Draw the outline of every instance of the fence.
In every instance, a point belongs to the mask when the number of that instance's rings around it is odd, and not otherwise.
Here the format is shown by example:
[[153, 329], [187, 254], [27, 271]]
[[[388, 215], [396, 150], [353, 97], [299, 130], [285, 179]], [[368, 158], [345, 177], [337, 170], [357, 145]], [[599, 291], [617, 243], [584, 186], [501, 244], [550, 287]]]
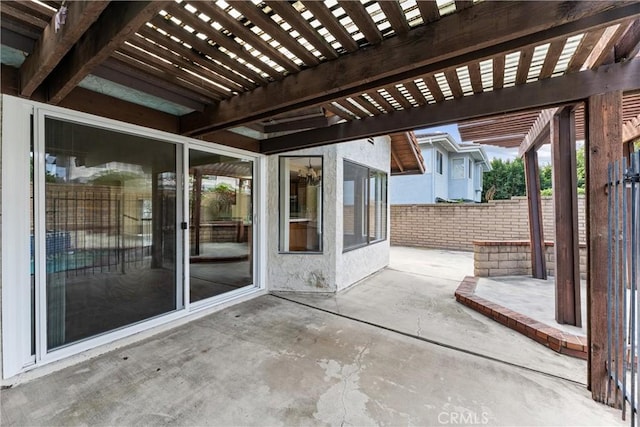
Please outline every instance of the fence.
[[[124, 191], [120, 187], [94, 186], [88, 188], [82, 186], [48, 183], [46, 193], [46, 223], [47, 273], [66, 272], [66, 276], [91, 275], [114, 271], [124, 272], [125, 268], [146, 268], [150, 262], [152, 226], [150, 215], [145, 215], [145, 209], [150, 202], [150, 194]], [[32, 235], [32, 272], [34, 259], [34, 240]]]
[[636, 426], [640, 385], [640, 378], [638, 374], [638, 316], [640, 312], [640, 300], [638, 293], [640, 266], [640, 151], [631, 155], [628, 163], [626, 159], [609, 164], [608, 221], [608, 238], [609, 244], [608, 259], [607, 326], [608, 340], [607, 345], [608, 401], [612, 401], [621, 406], [623, 420], [629, 411], [631, 426]]
[[[510, 200], [500, 200], [483, 203], [392, 205], [391, 210], [391, 228], [390, 233], [392, 245], [423, 247], [472, 251], [473, 241], [514, 240], [529, 240], [528, 205], [526, 197], [515, 197]], [[555, 236], [555, 220], [552, 197], [542, 197], [542, 213], [544, 225], [544, 237], [546, 241], [553, 241]], [[579, 242], [585, 242], [585, 197], [578, 196]]]

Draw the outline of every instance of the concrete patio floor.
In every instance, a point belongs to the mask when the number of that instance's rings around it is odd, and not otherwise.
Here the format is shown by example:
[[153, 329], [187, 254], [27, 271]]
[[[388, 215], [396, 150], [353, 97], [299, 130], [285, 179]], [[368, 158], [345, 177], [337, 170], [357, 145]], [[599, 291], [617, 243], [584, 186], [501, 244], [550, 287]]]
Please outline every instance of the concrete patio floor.
[[500, 425], [624, 425], [617, 410], [593, 402], [585, 386], [586, 362], [556, 353], [455, 302], [453, 291], [471, 267], [471, 254], [392, 247], [391, 267], [336, 296], [266, 295], [232, 307], [125, 347], [1, 392], [1, 425], [428, 425], [475, 424]]

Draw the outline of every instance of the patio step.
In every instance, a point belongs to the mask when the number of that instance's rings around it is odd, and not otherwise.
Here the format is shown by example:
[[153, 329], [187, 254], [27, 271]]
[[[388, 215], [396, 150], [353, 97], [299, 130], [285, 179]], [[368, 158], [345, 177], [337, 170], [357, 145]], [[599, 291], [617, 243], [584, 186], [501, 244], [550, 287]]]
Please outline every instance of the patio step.
[[565, 332], [507, 308], [501, 305], [475, 295], [478, 277], [466, 276], [455, 291], [456, 301], [514, 330], [559, 353], [587, 360], [587, 342], [586, 337]]

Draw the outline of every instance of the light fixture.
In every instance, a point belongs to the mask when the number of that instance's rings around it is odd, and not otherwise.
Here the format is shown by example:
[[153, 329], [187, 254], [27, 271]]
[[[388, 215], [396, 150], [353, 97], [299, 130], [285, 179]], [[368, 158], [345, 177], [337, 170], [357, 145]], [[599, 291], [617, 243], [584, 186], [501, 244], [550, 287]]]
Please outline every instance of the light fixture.
[[311, 164], [311, 160], [309, 160], [309, 166], [298, 169], [298, 179], [301, 181], [306, 183], [310, 185], [317, 185], [321, 180], [321, 171], [313, 168]]

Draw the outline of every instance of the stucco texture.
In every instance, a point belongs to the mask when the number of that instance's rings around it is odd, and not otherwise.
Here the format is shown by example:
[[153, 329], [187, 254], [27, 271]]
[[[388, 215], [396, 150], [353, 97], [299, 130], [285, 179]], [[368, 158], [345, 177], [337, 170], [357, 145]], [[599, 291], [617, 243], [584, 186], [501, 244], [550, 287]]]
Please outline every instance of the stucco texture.
[[[343, 253], [343, 220], [342, 216], [343, 178], [343, 160], [348, 160], [389, 173], [390, 165], [390, 141], [387, 136], [374, 138], [373, 143], [363, 139], [332, 145], [289, 152], [268, 158], [268, 202], [267, 285], [269, 290], [321, 293], [333, 293], [343, 289], [386, 266], [389, 260], [389, 239], [375, 244]], [[323, 179], [322, 183], [323, 199], [323, 252], [318, 254], [300, 253], [279, 253], [279, 156], [292, 156], [323, 155]]]

